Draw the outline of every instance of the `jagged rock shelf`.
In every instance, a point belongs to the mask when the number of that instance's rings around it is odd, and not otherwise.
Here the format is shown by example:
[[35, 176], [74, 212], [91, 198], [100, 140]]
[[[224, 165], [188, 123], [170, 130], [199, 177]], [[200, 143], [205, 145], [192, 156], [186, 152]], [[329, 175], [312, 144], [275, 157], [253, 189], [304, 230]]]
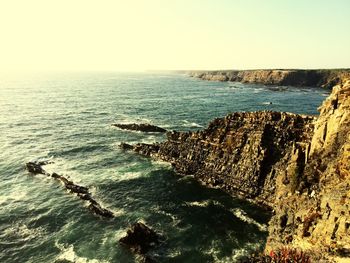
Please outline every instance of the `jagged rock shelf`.
[[168, 132], [166, 142], [151, 144], [122, 145], [123, 149], [130, 149], [140, 154], [170, 162], [179, 174], [192, 174], [200, 181], [210, 186], [215, 187], [273, 209], [274, 213], [269, 225], [269, 235], [266, 246], [266, 252], [286, 246], [298, 248], [308, 251], [316, 261], [328, 260], [350, 260], [350, 92], [350, 79], [340, 78], [337, 82], [341, 83], [333, 88], [333, 92], [320, 108], [320, 114], [318, 118], [311, 116], [266, 111], [234, 113], [222, 118], [214, 119], [205, 130], [194, 132]]
[[224, 118], [216, 119], [210, 123], [206, 130], [195, 132], [167, 132], [168, 141], [154, 145], [144, 144], [137, 144], [133, 146], [133, 150], [143, 155], [155, 157], [171, 163], [179, 174], [192, 174], [199, 180], [204, 183], [261, 203], [272, 206], [274, 198], [276, 174], [287, 168], [289, 153], [295, 148], [306, 147], [305, 140], [310, 140], [310, 135], [313, 127], [312, 122], [315, 118], [294, 114], [265, 111], [263, 112], [235, 113], [229, 115]]

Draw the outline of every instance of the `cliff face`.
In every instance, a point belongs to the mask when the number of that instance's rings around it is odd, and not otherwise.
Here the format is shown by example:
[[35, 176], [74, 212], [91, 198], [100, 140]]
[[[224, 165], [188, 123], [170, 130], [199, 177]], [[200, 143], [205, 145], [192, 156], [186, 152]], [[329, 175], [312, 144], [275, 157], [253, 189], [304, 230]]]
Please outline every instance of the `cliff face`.
[[275, 182], [276, 176], [282, 170], [286, 169], [291, 151], [297, 151], [308, 147], [308, 143], [311, 139], [313, 117], [303, 116], [294, 114], [264, 111], [266, 112], [236, 113], [230, 114], [224, 118], [216, 119], [210, 123], [206, 130], [195, 132], [171, 132], [167, 134], [169, 140], [156, 145], [138, 144], [134, 146], [134, 150], [141, 154], [158, 158], [172, 163], [178, 173], [183, 174], [192, 174], [203, 183], [220, 188], [230, 193], [270, 206], [274, 203], [276, 186]]
[[246, 83], [258, 83], [270, 85], [297, 86], [322, 87], [329, 88], [342, 83], [343, 79], [350, 77], [350, 70], [244, 70], [240, 71], [234, 70], [228, 70], [226, 71], [197, 71], [189, 72], [189, 76], [199, 78], [204, 80], [217, 81], [234, 81]]
[[180, 174], [192, 174], [203, 183], [267, 206], [273, 209], [274, 215], [270, 221], [266, 252], [286, 246], [300, 248], [313, 253], [314, 259], [323, 256], [342, 262], [350, 259], [350, 92], [350, 80], [341, 79], [343, 84], [335, 86], [332, 93], [319, 109], [320, 115], [317, 120], [312, 117], [287, 113], [269, 112], [234, 113], [211, 122], [206, 130], [195, 132], [169, 132], [167, 141], [155, 145], [139, 144], [132, 146], [133, 150], [141, 154], [158, 158], [171, 163]]
[[320, 108], [320, 116], [316, 122], [310, 148], [310, 152], [306, 153], [307, 159], [302, 169], [296, 176], [297, 186], [282, 183], [286, 177], [291, 178], [294, 168], [298, 166], [295, 161], [296, 157], [290, 159], [288, 167], [285, 172], [278, 174], [276, 178], [276, 197], [274, 207], [276, 214], [270, 222], [270, 233], [267, 246], [267, 250], [283, 245], [298, 247], [308, 250], [317, 251], [321, 254], [326, 254], [340, 261], [345, 258], [350, 261], [350, 80], [346, 80], [344, 84], [334, 87], [331, 95]]

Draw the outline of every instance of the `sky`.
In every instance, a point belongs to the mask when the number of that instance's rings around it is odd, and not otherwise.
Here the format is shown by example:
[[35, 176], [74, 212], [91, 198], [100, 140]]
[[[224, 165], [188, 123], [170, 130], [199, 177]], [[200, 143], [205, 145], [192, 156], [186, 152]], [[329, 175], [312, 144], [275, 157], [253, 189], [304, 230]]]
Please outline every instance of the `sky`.
[[7, 70], [106, 70], [125, 71], [199, 69], [251, 69], [274, 68], [350, 68], [350, 0], [182, 0], [21, 0], [0, 0], [0, 69]]

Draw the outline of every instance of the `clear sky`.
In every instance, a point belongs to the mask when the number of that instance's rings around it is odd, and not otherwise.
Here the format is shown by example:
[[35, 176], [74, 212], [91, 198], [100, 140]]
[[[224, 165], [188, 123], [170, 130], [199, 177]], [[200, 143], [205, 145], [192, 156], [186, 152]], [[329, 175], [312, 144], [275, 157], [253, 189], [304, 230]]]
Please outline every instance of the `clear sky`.
[[63, 70], [122, 70], [213, 69], [295, 68], [333, 68], [350, 67], [350, 0], [157, 0], [21, 0], [0, 0], [0, 69]]

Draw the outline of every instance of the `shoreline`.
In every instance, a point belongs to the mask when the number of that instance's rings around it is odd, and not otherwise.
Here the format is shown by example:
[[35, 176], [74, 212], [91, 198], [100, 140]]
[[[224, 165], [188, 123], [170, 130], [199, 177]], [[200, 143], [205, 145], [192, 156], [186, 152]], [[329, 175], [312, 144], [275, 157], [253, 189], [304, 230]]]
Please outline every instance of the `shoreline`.
[[348, 134], [350, 121], [350, 78], [340, 78], [341, 84], [334, 86], [332, 92], [319, 108], [320, 114], [317, 118], [310, 116], [269, 111], [232, 113], [223, 118], [215, 118], [207, 128], [196, 132], [167, 132], [167, 141], [151, 144], [138, 143], [128, 148], [139, 154], [169, 162], [180, 175], [193, 174], [196, 179], [210, 187], [219, 188], [225, 192], [259, 204], [261, 200], [275, 212], [269, 224], [269, 233], [264, 253], [283, 250], [284, 247], [306, 251], [315, 261], [336, 262], [350, 258], [350, 239], [349, 230], [350, 222], [349, 209], [350, 187], [346, 179], [350, 174], [350, 143]]
[[201, 70], [195, 71], [181, 71], [191, 77], [209, 81], [219, 81], [223, 82], [230, 81], [235, 82], [250, 83], [270, 85], [292, 86], [307, 87], [320, 87], [330, 89], [336, 85], [343, 84], [343, 80], [350, 77], [350, 69], [300, 69], [264, 69], [260, 70], [224, 70], [202, 71]]

